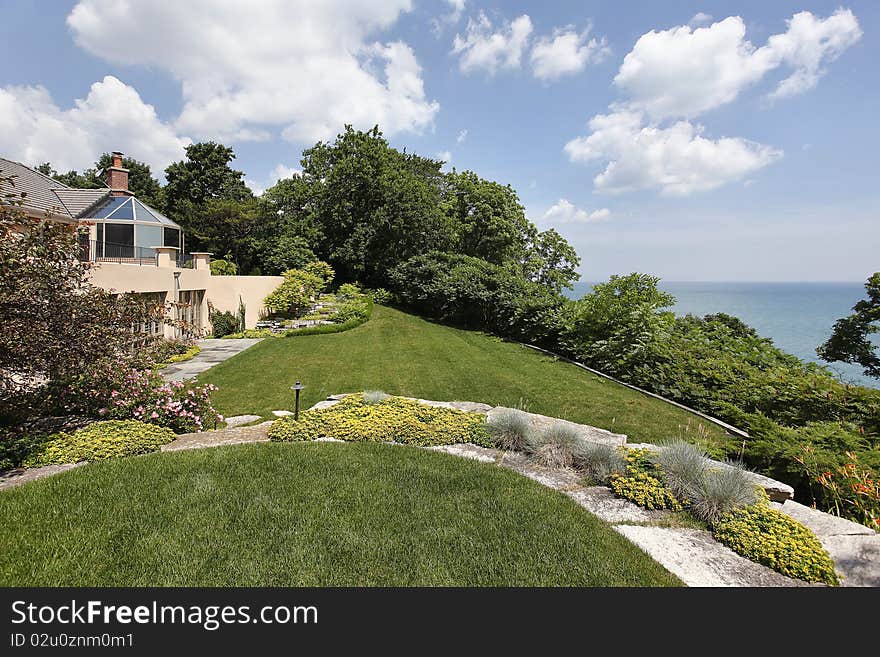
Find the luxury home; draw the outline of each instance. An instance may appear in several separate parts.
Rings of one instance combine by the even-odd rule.
[[[80,189],[72,188],[23,164],[0,158],[0,178],[12,178],[12,183],[0,179],[0,192],[25,193],[22,211],[31,216],[67,223],[80,229],[80,259],[94,263],[91,282],[109,291],[140,294],[159,303],[172,303],[180,319],[204,331],[210,331],[208,303],[218,310],[236,312],[242,303],[245,308],[245,325],[252,329],[264,310],[263,299],[284,280],[278,276],[212,276],[210,268],[210,253],[186,251],[186,236],[179,225],[139,199],[129,190],[127,169],[122,166],[123,153],[113,152],[112,165],[103,172],[104,189]],[[173,337],[176,329],[169,325],[156,324],[147,330]]]

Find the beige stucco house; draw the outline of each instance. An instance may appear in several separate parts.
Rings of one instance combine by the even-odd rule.
[[[112,165],[104,171],[105,188],[88,190],[71,188],[23,164],[0,158],[0,177],[13,177],[13,186],[0,180],[0,192],[25,192],[23,211],[30,216],[55,220],[77,226],[80,230],[80,259],[94,263],[91,271],[93,283],[109,291],[147,295],[153,300],[170,304],[178,317],[206,333],[211,331],[208,315],[208,304],[221,311],[238,312],[240,302],[245,305],[245,326],[252,329],[264,310],[263,299],[284,280],[279,276],[214,276],[210,273],[210,253],[185,253],[186,238],[180,226],[135,197],[128,187],[128,171],[122,167],[122,154],[114,151]],[[146,330],[173,338],[177,329],[170,325],[158,324]]]

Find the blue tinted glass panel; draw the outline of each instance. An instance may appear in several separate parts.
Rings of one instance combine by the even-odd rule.
[[[136,220],[140,221],[159,222],[159,218],[145,205],[139,201],[133,200],[132,202],[135,206]]]
[[[124,208],[120,210],[121,206],[126,203],[129,199],[124,197],[111,197],[96,210],[92,215],[93,218],[105,218],[115,212],[114,217],[125,219],[131,219],[131,212],[130,208]],[[127,216],[121,213],[127,212]]]

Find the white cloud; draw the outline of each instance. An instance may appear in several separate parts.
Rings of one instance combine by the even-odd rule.
[[[301,174],[303,170],[293,167],[289,167],[280,162],[272,171],[271,178],[276,181],[293,177],[296,174]]]
[[[466,0],[445,0],[449,6],[449,12],[433,19],[431,22],[435,34],[439,35],[446,26],[457,24],[460,20],[463,14],[466,4]]]
[[[695,27],[707,24],[711,22],[713,17],[712,15],[703,12],[699,12],[694,15],[688,23],[689,27]]]
[[[782,157],[782,152],[767,146],[739,138],[708,139],[702,136],[704,128],[686,121],[680,121],[667,128],[643,125],[643,114],[632,111],[620,111],[604,115],[597,115],[589,123],[590,135],[572,140],[564,147],[571,161],[604,161],[608,165],[594,180],[596,190],[613,194],[641,190],[657,189],[665,196],[684,196],[717,188],[729,182],[740,180]]]
[[[412,5],[411,0],[388,0],[378,3],[355,0],[264,0],[256,12],[251,4],[242,0],[133,3],[114,0],[80,0],[67,19],[76,42],[93,54],[113,63],[156,67],[172,74],[182,84],[184,107],[176,125],[179,130],[197,137],[236,140],[268,138],[279,127],[285,138],[303,143],[333,137],[347,122],[364,129],[378,123],[387,134],[422,131],[431,126],[440,106],[425,95],[420,67],[411,48],[402,42],[377,43],[377,35],[389,29]]]
[[[541,37],[533,46],[530,57],[534,75],[541,79],[550,80],[582,71],[590,63],[600,63],[610,52],[606,40],[593,38],[588,40],[589,28],[579,33],[571,26],[554,30],[552,37]]]
[[[771,36],[768,41],[768,47],[784,62],[795,69],[794,73],[779,84],[770,97],[781,98],[798,94],[814,88],[824,73],[823,63],[834,61],[844,51],[859,41],[863,33],[854,14],[849,10],[840,9],[827,19],[819,19],[809,12],[801,12],[795,15],[788,22],[788,29],[785,33]]]
[[[435,159],[440,160],[446,163],[450,163],[452,160],[452,153],[448,150],[438,152]]]
[[[456,142],[459,144],[463,143],[466,139],[468,135],[468,130],[466,129],[462,129],[458,134],[456,138]]]
[[[72,107],[64,110],[58,107],[43,86],[8,86],[0,89],[0,150],[5,156],[33,165],[48,161],[58,170],[82,169],[93,166],[100,153],[120,150],[134,158],[149,163],[155,175],[161,176],[168,163],[184,156],[183,148],[191,141],[177,135],[169,125],[161,121],[152,106],[143,102],[136,90],[112,76],[106,76],[102,81],[92,84],[87,96],[74,102]]]
[[[840,9],[828,18],[821,19],[808,12],[797,13],[788,23],[787,32],[769,37],[766,46],[755,48],[745,37],[746,28],[743,19],[735,15],[706,27],[694,29],[684,26],[644,34],[625,58],[613,82],[630,97],[626,107],[645,111],[655,121],[671,118],[693,118],[709,110],[733,101],[743,89],[759,81],[769,72],[785,64],[795,72],[781,83],[773,95],[777,97],[792,95],[812,88],[824,72],[823,64],[834,59],[861,37],[858,21],[851,11]]]
[[[806,11],[792,16],[784,33],[771,36],[764,47],[757,48],[745,39],[746,26],[741,17],[733,16],[699,29],[685,26],[643,34],[623,62],[613,83],[628,95],[627,100],[612,105],[609,114],[598,114],[589,123],[591,134],[568,141],[564,149],[572,161],[597,161],[606,163],[605,169],[593,179],[596,190],[613,193],[655,189],[668,196],[685,196],[743,179],[782,157],[783,151],[739,137],[706,138],[704,127],[690,120],[709,110],[733,101],[743,89],[759,81],[772,70],[785,66],[794,71],[778,85],[770,98],[779,98],[806,91],[815,86],[826,70],[822,67],[860,39],[862,34],[855,16],[848,10],[840,9],[824,20]],[[698,15],[692,21],[704,22],[709,19]]]
[[[568,200],[563,198],[547,210],[541,220],[546,223],[558,223],[562,224],[577,223],[595,223],[608,220],[612,214],[608,208],[604,208],[589,212],[577,207]]]
[[[524,14],[512,21],[503,23],[497,30],[483,11],[476,19],[469,19],[465,35],[456,34],[453,44],[452,54],[459,55],[459,69],[464,73],[470,73],[481,69],[492,75],[500,70],[519,69],[522,55],[533,29],[530,17]]]

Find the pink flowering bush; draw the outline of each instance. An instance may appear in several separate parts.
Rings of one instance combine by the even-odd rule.
[[[177,434],[212,429],[215,423],[222,422],[223,418],[212,406],[210,395],[217,388],[213,385],[199,385],[192,381],[178,382],[165,382],[159,374],[146,370],[130,369],[104,377],[98,377],[85,386],[83,392],[94,412],[103,419],[132,419],[170,428]]]

